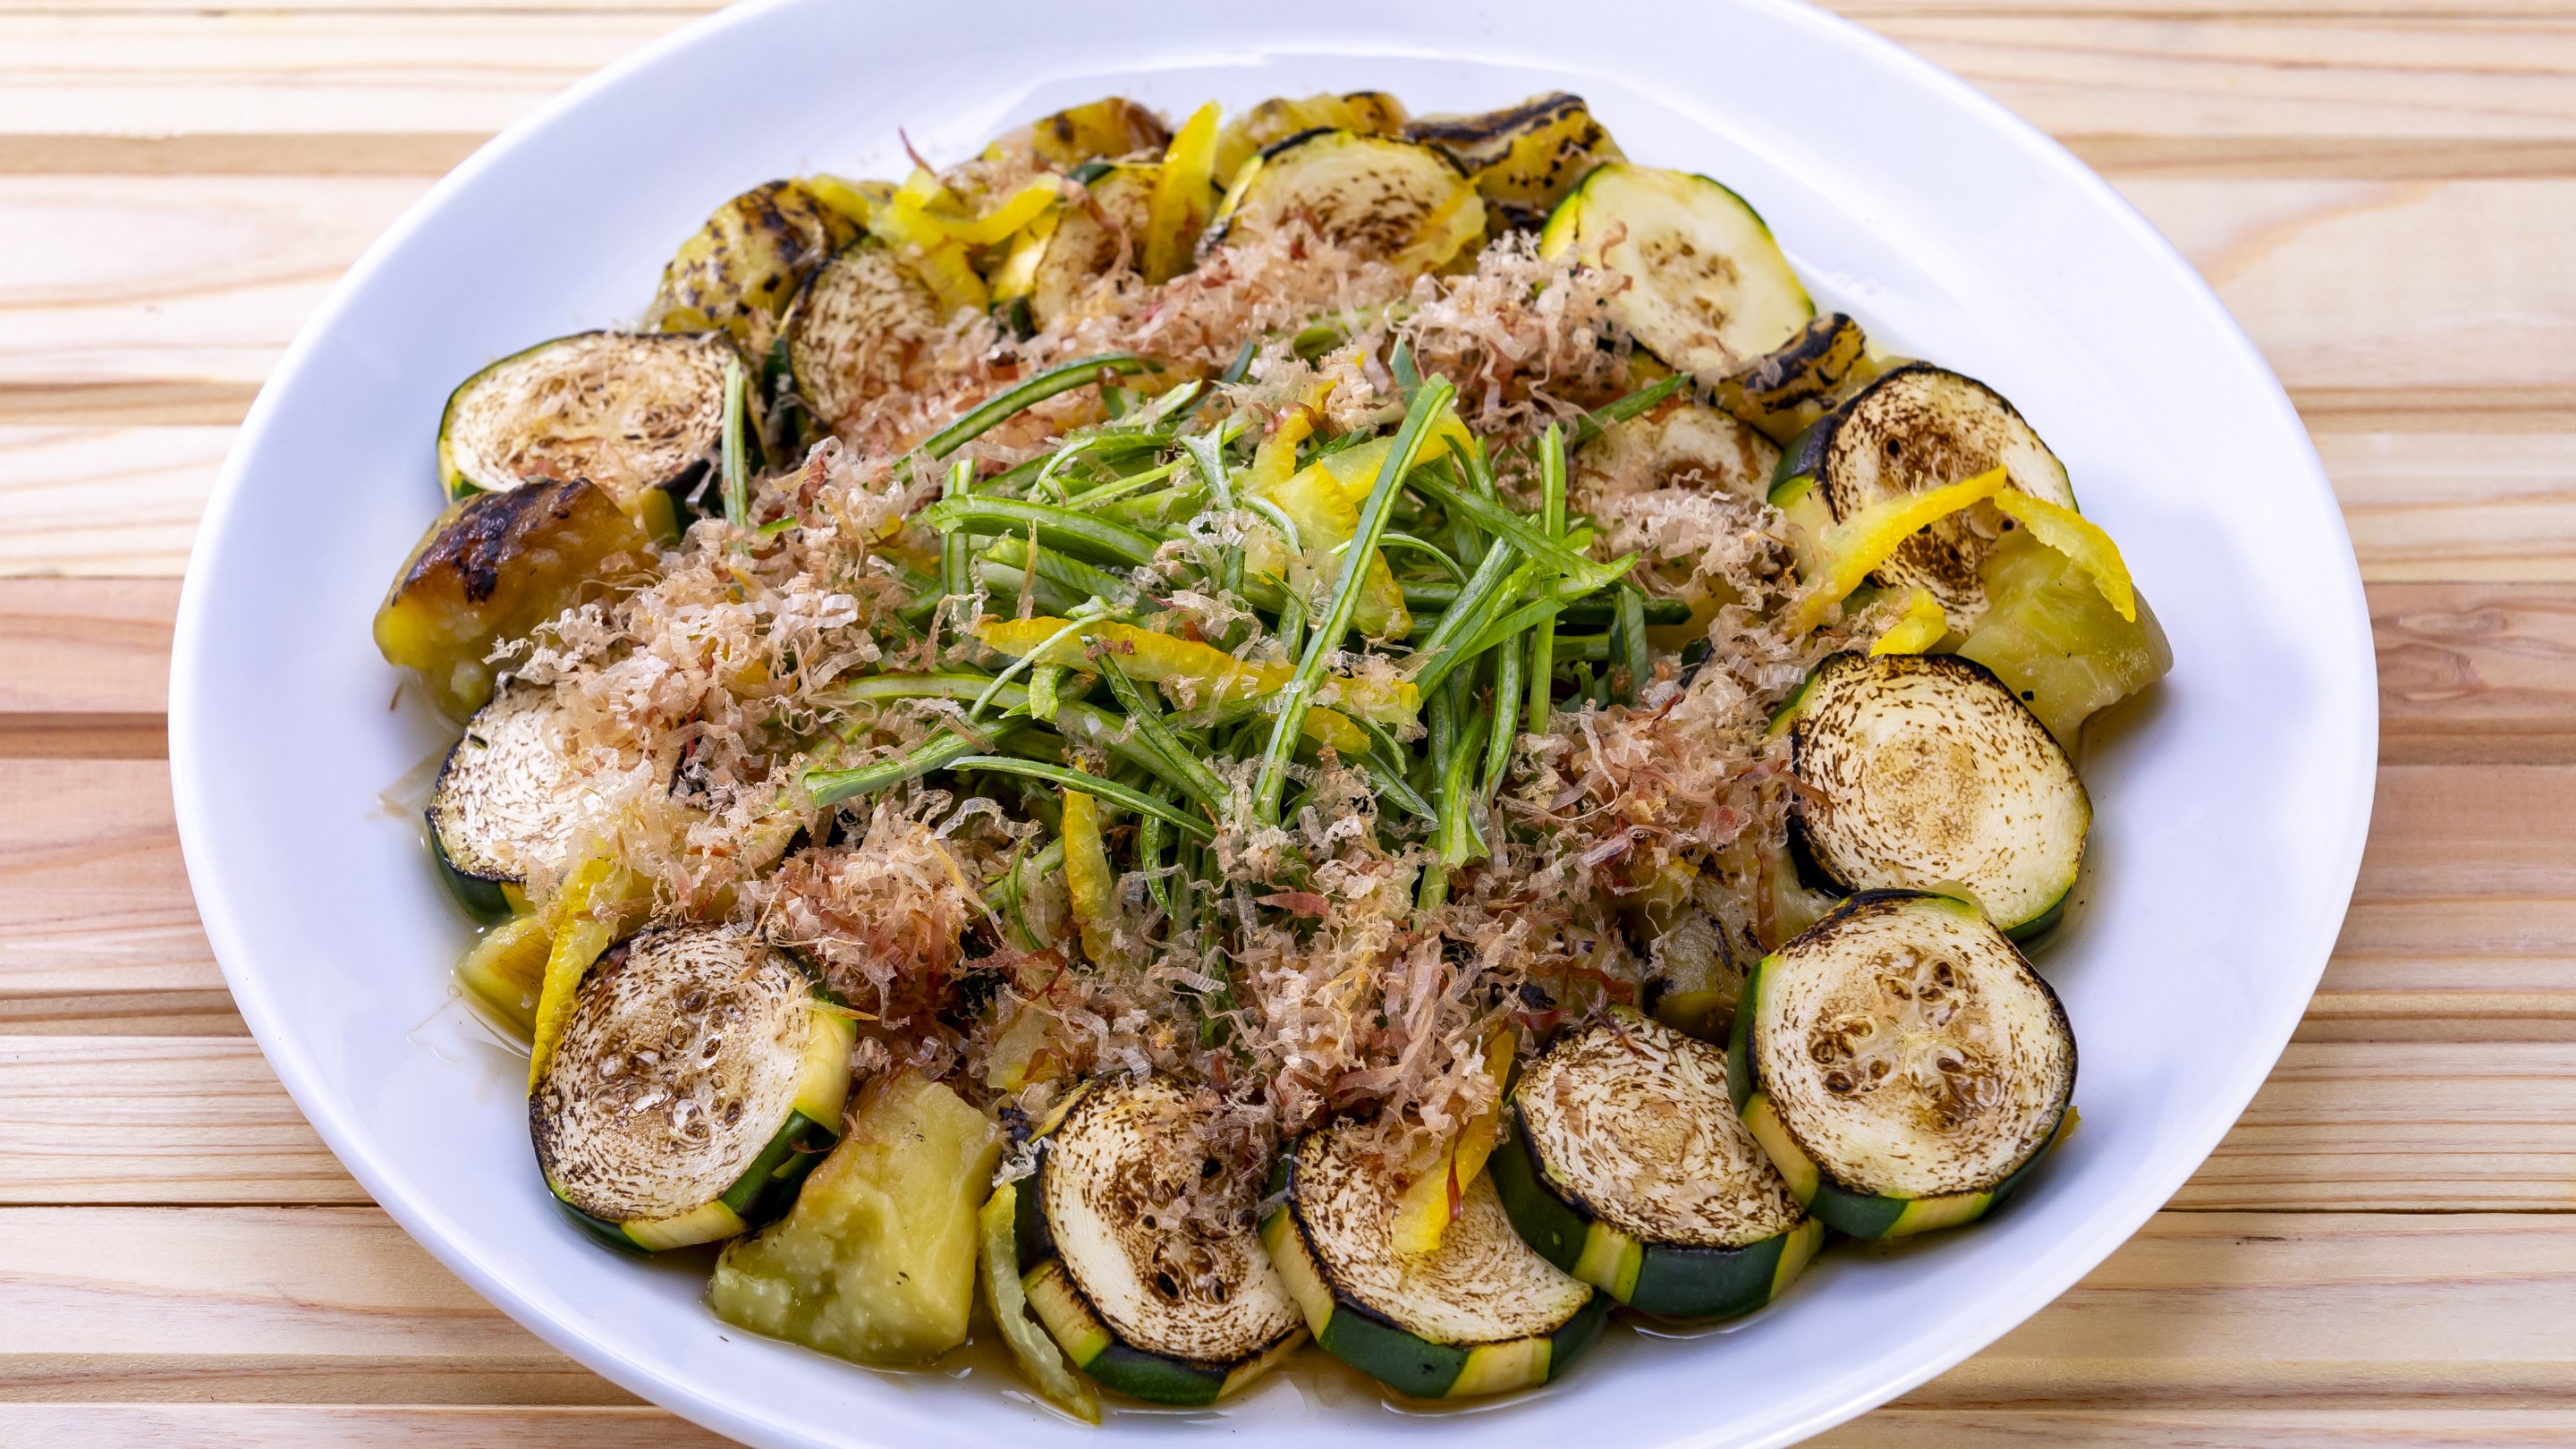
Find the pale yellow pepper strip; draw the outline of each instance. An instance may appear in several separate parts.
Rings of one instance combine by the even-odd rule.
[[[1197,241],[1214,208],[1213,173],[1220,109],[1214,101],[1202,105],[1180,129],[1168,147],[1149,201],[1144,253],[1144,279],[1150,284],[1162,284],[1190,269]]]
[[[1803,634],[1820,623],[1826,610],[1851,594],[1909,538],[1933,522],[1995,496],[2007,486],[2007,470],[2000,466],[1967,480],[1871,504],[1830,528],[1817,550],[1818,572],[1790,615],[1791,633]]]
[[[1922,653],[1945,636],[1949,628],[1946,612],[1927,590],[1913,589],[1901,616],[1870,648],[1871,656]]]
[[[1120,665],[1131,677],[1156,682],[1179,679],[1187,687],[1180,693],[1187,706],[1254,699],[1284,687],[1294,673],[1288,664],[1242,661],[1213,646],[1114,621],[1094,621],[1050,646],[1046,642],[1070,626],[1065,619],[1039,616],[1024,620],[993,619],[978,626],[976,634],[985,645],[1018,658],[1045,648],[1038,662],[1087,670],[1086,640],[1117,650]],[[1338,678],[1331,680],[1338,706],[1379,723],[1395,726],[1413,721],[1419,709],[1419,691],[1407,681],[1378,684]],[[1350,748],[1336,738],[1336,748]]]
[[[583,978],[602,953],[624,932],[642,894],[639,881],[610,857],[591,857],[582,861],[548,904],[541,917],[550,923],[551,941],[533,1026],[529,1082],[531,1090],[538,1084],[567,1025]]]
[[[1993,497],[1994,506],[2029,530],[2033,537],[2069,558],[2090,575],[2105,598],[2125,622],[2137,622],[2136,598],[2133,579],[2115,543],[2104,530],[2071,509],[2009,488]]]
[[[1391,434],[1323,456],[1315,464],[1327,472],[1355,509],[1367,499],[1394,443]],[[1416,463],[1428,463],[1465,449],[1471,438],[1452,407],[1443,410],[1426,437]]]
[[[1097,802],[1091,794],[1069,789],[1063,792],[1061,821],[1066,885],[1085,955],[1094,965],[1109,965],[1115,934],[1114,899],[1115,878],[1106,854]]]
[[[1000,1332],[1030,1382],[1046,1400],[1085,1423],[1097,1426],[1103,1421],[1099,1400],[1086,1380],[1071,1368],[1054,1340],[1029,1312],[1018,1269],[1016,1235],[1017,1194],[1024,1186],[1034,1191],[1034,1179],[996,1186],[979,1215],[981,1274],[989,1305]]]
[[[1484,1073],[1495,1089],[1489,1106],[1465,1123],[1433,1164],[1415,1178],[1399,1200],[1392,1230],[1395,1249],[1405,1255],[1424,1255],[1437,1249],[1469,1184],[1482,1172],[1498,1140],[1502,1095],[1516,1047],[1514,1034],[1507,1030],[1497,1032],[1486,1046]]]
[[[1331,551],[1348,544],[1357,534],[1358,511],[1329,472],[1317,465],[1295,473],[1283,482],[1256,490],[1275,505],[1295,524],[1312,566],[1326,577],[1339,577],[1339,558]],[[1380,638],[1398,637],[1410,631],[1411,618],[1400,587],[1382,553],[1373,551],[1366,571],[1364,591],[1353,620],[1364,634]]]

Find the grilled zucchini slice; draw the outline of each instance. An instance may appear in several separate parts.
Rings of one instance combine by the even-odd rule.
[[[1205,1164],[1190,1149],[1187,1094],[1164,1077],[1096,1080],[1074,1096],[1046,1132],[1035,1180],[1021,1185],[1019,1219],[1021,1282],[1030,1307],[1075,1366],[1109,1389],[1151,1402],[1187,1406],[1212,1404],[1259,1378],[1303,1341],[1306,1327],[1249,1222],[1227,1232],[1163,1214],[1177,1196],[1201,1188]]]
[[[1494,1182],[1516,1231],[1549,1262],[1633,1308],[1676,1317],[1727,1318],[1764,1306],[1796,1279],[1821,1245],[1823,1225],[1808,1215],[1732,1109],[1726,1052],[1628,1010],[1567,1034],[1529,1065],[1514,1089],[1506,1115],[1510,1138],[1491,1159]]]
[[[1319,94],[1302,98],[1272,97],[1229,120],[1219,133],[1213,174],[1220,185],[1229,184],[1244,164],[1261,151],[1292,136],[1319,129],[1336,129],[1371,135],[1402,136],[1407,122],[1407,111],[1401,101],[1386,92],[1364,91],[1341,94]]]
[[[467,720],[491,698],[495,681],[488,658],[496,641],[520,638],[570,605],[621,556],[643,560],[652,537],[599,486],[577,479],[530,484],[503,493],[474,495],[453,504],[434,522],[402,569],[373,621],[373,636],[387,662],[415,670],[433,704],[453,720]]]
[[[1729,1054],[1729,1086],[1739,1114],[1794,1193],[1825,1225],[1859,1238],[1891,1238],[1974,1221],[2020,1183],[2069,1121],[2077,1063],[2074,1037],[2056,995],[2009,940],[1970,905],[1945,896],[1888,890],[1857,895],[1761,962],[1748,979]]]
[[[876,240],[864,239],[844,249],[812,277],[785,322],[784,349],[796,392],[825,427],[837,432],[854,421],[876,398],[917,385],[919,358],[924,341],[942,330],[946,318],[936,294],[894,251]]]
[[[727,201],[680,247],[666,268],[649,314],[651,330],[661,332],[723,331],[750,357],[766,357],[781,317],[809,277],[860,233],[858,220],[835,209],[801,181],[779,180],[760,185]]]
[[[1852,318],[1838,312],[1812,318],[1787,342],[1715,386],[1718,404],[1777,444],[1788,445],[1823,416],[1843,394],[1866,383],[1873,372],[1865,333]]]
[[[856,1029],[789,957],[741,927],[676,926],[647,930],[612,948],[581,986],[567,1026],[529,1100],[529,1118],[536,1157],[550,1190],[583,1225],[614,1246],[658,1252],[733,1236],[786,1210],[805,1174],[839,1135]]]
[[[1085,183],[1092,206],[1066,206],[1050,234],[1039,243],[1025,290],[1032,324],[1042,328],[1063,317],[1094,283],[1125,261],[1130,268],[1139,268],[1159,162],[1109,164],[1094,171]]]
[[[645,492],[660,489],[682,499],[703,476],[720,448],[727,363],[739,357],[723,333],[707,332],[652,335],[598,331],[559,338],[516,353],[475,373],[451,393],[439,426],[439,476],[450,497],[510,490],[532,480],[587,479],[633,513]]]
[[[1804,785],[1791,810],[1792,842],[1820,886],[1838,893],[1892,888],[1966,894],[2005,930],[2027,937],[2053,924],[2079,872],[2091,818],[2088,793],[2064,749],[2022,701],[1982,665],[1955,655],[1832,655],[1811,674],[1787,723],[1792,771]]]
[[[1237,172],[1202,247],[1239,243],[1298,221],[1325,239],[1383,261],[1408,274],[1427,272],[1445,264],[1484,235],[1485,206],[1468,178],[1444,152],[1415,142],[1345,130],[1321,130],[1292,137],[1264,151]]]
[[[1873,503],[1962,481],[2001,465],[2012,489],[2072,509],[2076,500],[2063,465],[2006,399],[1975,379],[1926,363],[1910,363],[1883,374],[1806,431],[1784,457],[1770,499],[1808,539]],[[1925,588],[1942,607],[1957,631],[1972,629],[1989,601],[1979,572],[2000,531],[1990,509],[1977,508],[1939,519],[1902,545],[1870,578],[1884,588]]]
[[[1459,1211],[1432,1252],[1411,1257],[1399,1253],[1393,1240],[1394,1208],[1402,1192],[1387,1166],[1371,1161],[1348,1125],[1309,1134],[1282,1158],[1261,1238],[1318,1343],[1330,1353],[1406,1395],[1423,1398],[1461,1398],[1535,1386],[1560,1375],[1598,1338],[1613,1300],[1545,1260],[1516,1234],[1488,1173],[1466,1183]]]
[[[1608,302],[1611,314],[1641,346],[1672,367],[1712,385],[1788,343],[1814,316],[1814,306],[1762,219],[1742,197],[1706,176],[1616,162],[1599,166],[1556,206],[1540,236],[1541,254],[1620,272],[1631,283]]]
[[[574,757],[562,728],[562,711],[551,688],[513,684],[476,713],[442,767],[424,816],[434,851],[453,891],[469,910],[486,921],[502,921],[525,905],[524,886],[532,869],[558,874],[569,864],[585,796],[622,784],[650,765],[639,759]]]
[[[1158,153],[1169,145],[1173,135],[1155,112],[1126,98],[1113,96],[1060,111],[1003,136],[989,147],[986,155],[996,157],[1022,146],[1057,169],[1067,171],[1091,160],[1119,157],[1149,150]]]
[[[1567,194],[1598,165],[1625,159],[1616,143],[1579,96],[1558,92],[1534,97],[1519,105],[1475,116],[1422,117],[1404,126],[1403,135],[1446,151],[1472,179],[1487,206],[1491,231],[1538,230]]]

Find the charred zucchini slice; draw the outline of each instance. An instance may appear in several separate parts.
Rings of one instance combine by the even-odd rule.
[[[812,277],[785,324],[785,351],[794,386],[816,417],[835,433],[854,422],[874,399],[918,385],[919,358],[924,342],[941,331],[946,317],[935,293],[893,250],[870,238],[847,247]]]
[[[1281,1160],[1276,1205],[1262,1223],[1262,1239],[1317,1342],[1330,1353],[1407,1396],[1461,1398],[1534,1386],[1561,1375],[1598,1337],[1613,1300],[1546,1261],[1516,1234],[1488,1173],[1466,1183],[1458,1214],[1430,1253],[1407,1257],[1396,1250],[1391,1229],[1401,1188],[1387,1167],[1371,1160],[1350,1127],[1311,1133]]]
[[[2090,822],[2089,797],[2066,752],[2035,715],[1984,666],[1955,655],[1843,654],[1830,657],[1815,670],[1788,725],[1792,771],[1805,786],[1791,809],[1793,840],[1826,888],[1841,892],[1889,889],[1939,890],[1969,897],[2005,930],[2030,935],[2051,923],[2079,872]]]
[[[1166,123],[1150,109],[1123,97],[1111,96],[1052,114],[996,141],[989,154],[998,154],[1022,145],[1059,170],[1070,170],[1086,161],[1124,156],[1147,150],[1161,152],[1173,139]]]
[[[1096,281],[1123,263],[1131,268],[1138,267],[1159,166],[1155,163],[1129,163],[1102,167],[1085,183],[1091,205],[1067,207],[1036,255],[1026,291],[1032,323],[1042,328],[1065,316]]]
[[[1628,1011],[1565,1035],[1529,1066],[1515,1087],[1506,1119],[1511,1137],[1491,1160],[1502,1205],[1524,1240],[1559,1268],[1639,1310],[1679,1317],[1712,1318],[1738,1315],[1769,1303],[1802,1272],[1821,1244],[1823,1225],[1809,1217],[1732,1109],[1725,1051]]]
[[[1346,130],[1326,130],[1296,135],[1262,152],[1237,173],[1207,235],[1207,245],[1236,244],[1297,222],[1310,226],[1319,237],[1383,261],[1410,275],[1441,267],[1484,235],[1485,208],[1473,185],[1445,153],[1423,144]]]
[[[1810,536],[1876,502],[1957,482],[2002,466],[2012,489],[2072,509],[2076,501],[2064,467],[2007,399],[1974,379],[1922,362],[1894,368],[1862,389],[1803,434],[1784,458],[1770,499]],[[1938,520],[1903,545],[1871,578],[1885,588],[1924,588],[1943,606],[1955,630],[1972,629],[1988,600],[1979,571],[2000,531],[1990,511],[1980,507]]]
[[[1562,199],[1598,165],[1625,159],[1616,143],[1579,96],[1558,92],[1532,98],[1516,106],[1480,115],[1422,117],[1404,126],[1403,135],[1446,151],[1470,176],[1489,209],[1489,226],[1495,231],[1538,230]]]
[[[451,496],[507,491],[532,480],[587,479],[633,513],[645,492],[658,489],[683,497],[703,476],[721,446],[727,364],[738,356],[722,333],[636,334],[601,331],[579,334],[540,344],[481,369],[452,392],[441,420],[438,445],[439,476]]]
[[[1553,210],[1540,237],[1541,254],[1620,272],[1631,283],[1608,303],[1613,316],[1642,346],[1674,368],[1713,384],[1787,343],[1814,315],[1814,306],[1758,213],[1739,195],[1703,175],[1612,162],[1596,168]]]
[[[1327,93],[1300,98],[1274,97],[1261,102],[1227,122],[1219,134],[1213,173],[1220,185],[1228,184],[1246,162],[1259,152],[1290,137],[1318,129],[1335,129],[1373,135],[1401,136],[1406,128],[1407,112],[1400,100],[1385,92],[1365,91],[1335,95]]]
[[[724,331],[750,357],[766,357],[779,320],[808,278],[859,233],[858,220],[835,209],[802,182],[782,180],[765,183],[728,200],[679,248],[665,270],[650,313],[652,330],[664,332]]]
[[[1784,344],[1717,385],[1715,392],[1720,405],[1777,444],[1788,445],[1823,416],[1844,392],[1864,384],[1871,369],[1866,335],[1852,318],[1837,312],[1813,318]]]
[[[648,766],[630,758],[575,758],[562,728],[562,711],[549,687],[508,686],[475,715],[443,765],[425,815],[434,850],[458,899],[487,921],[505,919],[524,902],[523,888],[532,868],[559,873],[569,862],[584,799]]]
[[[787,956],[740,927],[681,926],[646,930],[612,949],[581,987],[566,1028],[529,1101],[535,1157],[551,1191],[585,1226],[617,1246],[655,1252],[729,1237],[785,1211],[805,1175],[839,1134],[856,1028]]]
[[[602,488],[578,480],[530,484],[498,494],[478,494],[454,503],[435,521],[399,574],[373,621],[373,635],[386,661],[416,671],[431,701],[450,717],[462,722],[492,696],[495,681],[487,658],[499,640],[520,638],[570,605],[622,555],[641,562],[652,539]]]
[[[1167,1078],[1097,1079],[1078,1094],[1045,1134],[1036,1177],[1020,1195],[1021,1280],[1029,1305],[1074,1365],[1109,1389],[1152,1402],[1188,1406],[1211,1404],[1260,1377],[1303,1341],[1304,1323],[1249,1222],[1224,1230],[1172,1212],[1176,1199],[1203,1188],[1213,1164],[1191,1151],[1188,1096]]]
[[[2009,940],[1971,906],[1947,897],[1889,890],[1857,895],[1760,963],[1748,979],[1729,1054],[1730,1090],[1739,1114],[1796,1196],[1827,1226],[1863,1239],[1896,1237],[1974,1221],[2023,1180],[2068,1119],[2077,1063],[2072,1031],[2054,993]]]

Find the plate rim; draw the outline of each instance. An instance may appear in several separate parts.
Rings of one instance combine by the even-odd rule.
[[[174,624],[169,703],[169,762],[178,834],[195,904],[227,986],[263,1055],[306,1119],[379,1209],[483,1299],[552,1347],[638,1396],[713,1431],[753,1444],[778,1443],[776,1427],[637,1360],[531,1300],[462,1243],[425,1226],[412,1204],[391,1193],[360,1127],[345,1117],[334,1093],[314,1080],[314,1064],[277,1028],[240,922],[222,893],[199,884],[217,874],[215,826],[204,803],[196,737],[200,645],[208,630],[209,548],[192,545]],[[2345,702],[2357,738],[2344,795],[2353,827],[2319,873],[2343,903],[2317,922],[2302,1000],[2313,996],[2351,903],[2375,802],[2379,708],[2369,611],[2346,520],[2308,432],[2269,363],[2203,277],[2124,195],[2054,138],[1976,87],[1867,27],[1798,0],[1730,0],[1871,55],[1972,117],[2045,169],[2049,185],[2079,192],[2172,275],[2223,343],[2268,384],[2252,399],[2291,440],[2303,485],[2325,501],[2344,564],[2329,614],[2344,619],[2357,697]],[[742,0],[674,28],[578,80],[488,140],[411,204],[338,279],[262,383],[218,474],[196,534],[199,543],[222,536],[282,394],[358,296],[416,229],[522,141],[640,71],[728,30],[812,0]],[[2095,1229],[2099,1250],[2079,1252],[2038,1288],[1983,1297],[1948,1343],[1894,1374],[1750,1443],[1760,1449],[1797,1442],[1874,1409],[1966,1360],[2061,1296],[2136,1234],[2201,1166],[2244,1111],[2192,1136],[2165,1173],[2141,1186]],[[2248,1104],[2289,1043],[2298,1017],[2283,1023],[2269,1053],[2246,1052],[2221,1093]]]

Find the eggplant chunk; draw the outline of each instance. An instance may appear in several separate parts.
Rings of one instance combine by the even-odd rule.
[[[1888,890],[1856,896],[1761,962],[1750,977],[1729,1052],[1729,1091],[1741,1118],[1798,1200],[1829,1227],[1864,1239],[1896,1237],[1974,1221],[2023,1181],[2070,1121],[2077,1060],[2072,1030],[2055,994],[2011,942],[1970,905],[1942,896]]]
[[[1791,834],[1825,887],[1841,892],[1894,888],[1965,892],[2004,930],[2031,934],[2051,923],[2078,876],[2091,819],[2089,797],[2063,747],[2021,700],[1982,665],[1953,655],[1845,654],[1825,659],[1802,689],[1787,724],[1793,773],[1805,785],[1792,807]]]
[[[1813,318],[1785,344],[1716,385],[1718,404],[1777,444],[1788,445],[1829,410],[1840,396],[1866,382],[1870,373],[1866,335],[1852,318],[1837,312]]]
[[[1098,280],[1123,265],[1131,269],[1139,265],[1158,168],[1157,163],[1131,163],[1110,166],[1086,182],[1090,205],[1066,207],[1051,234],[1044,241],[1029,281],[1028,299],[1032,323],[1042,328],[1064,317]]]
[[[859,235],[858,221],[835,210],[801,182],[781,180],[755,187],[722,204],[680,248],[666,267],[651,313],[653,330],[667,332],[725,331],[749,357],[766,356],[780,319],[807,280],[829,258]]]
[[[1196,1151],[1187,1094],[1165,1078],[1095,1080],[1074,1097],[1041,1136],[1045,1144],[1034,1183],[1023,1184],[1021,1275],[1033,1310],[1074,1364],[1108,1388],[1150,1401],[1187,1406],[1216,1402],[1258,1378],[1303,1340],[1304,1324],[1249,1220],[1229,1226],[1175,1213],[1174,1204],[1216,1180]]]
[[[1476,116],[1419,118],[1404,126],[1404,136],[1443,149],[1470,175],[1487,206],[1491,231],[1538,230],[1565,196],[1598,165],[1625,159],[1618,146],[1579,96],[1558,92],[1532,98],[1517,106]]]
[[[1770,500],[1786,512],[1794,529],[1810,538],[1874,503],[1955,483],[2002,466],[2014,490],[2072,509],[2076,501],[2065,469],[2035,431],[2001,394],[1972,378],[1919,361],[1895,368],[1868,384],[1803,434],[1784,459]],[[1870,578],[1884,588],[1923,588],[1942,606],[1954,630],[1973,629],[1988,601],[1980,571],[2001,529],[1992,509],[1974,508],[1938,520],[1904,543]]]
[[[1238,172],[1202,247],[1240,243],[1294,224],[1307,225],[1321,238],[1411,273],[1427,272],[1445,264],[1484,234],[1485,209],[1470,180],[1445,153],[1419,143],[1343,130],[1302,133],[1265,150]]]
[[[487,657],[498,642],[519,639],[578,600],[586,586],[607,578],[621,557],[641,569],[649,554],[652,539],[604,490],[585,480],[531,484],[503,493],[478,494],[453,504],[437,519],[402,569],[373,623],[374,638],[387,661],[416,671],[431,700],[450,717],[463,722],[491,698],[495,682]]]
[[[498,361],[471,376],[451,394],[441,421],[437,451],[441,479],[451,496],[506,491],[537,479],[588,479],[633,513],[650,489],[684,496],[705,473],[721,444],[727,363],[739,358],[723,332],[633,334],[601,331],[555,339]]]
[[[614,947],[582,984],[561,1038],[529,1098],[529,1118],[537,1161],[551,1190],[588,1227],[620,1245],[656,1251],[729,1237],[784,1210],[820,1150],[838,1136],[856,1031],[786,955],[739,927],[680,926],[647,930]]]
[[[1213,172],[1220,185],[1229,184],[1242,166],[1259,152],[1290,137],[1316,129],[1336,129],[1371,135],[1401,136],[1407,124],[1407,112],[1400,100],[1384,92],[1364,91],[1335,95],[1327,93],[1300,98],[1273,97],[1229,120],[1220,133]]]
[[[871,239],[849,246],[813,277],[785,324],[785,351],[797,391],[825,427],[837,432],[857,421],[870,403],[890,393],[918,387],[920,355],[925,341],[943,330],[943,311],[934,292],[893,250]]]
[[[1162,152],[1172,141],[1171,129],[1152,110],[1122,97],[1113,96],[1060,111],[1008,133],[993,143],[986,154],[996,157],[1023,148],[1057,169],[1068,171],[1087,161],[1126,156],[1143,151]]]
[[[1738,194],[1705,176],[1614,162],[1595,167],[1554,210],[1540,236],[1541,254],[1621,273],[1630,284],[1610,300],[1609,311],[1636,341],[1668,365],[1712,385],[1787,343],[1814,316],[1814,306],[1759,214]]]

